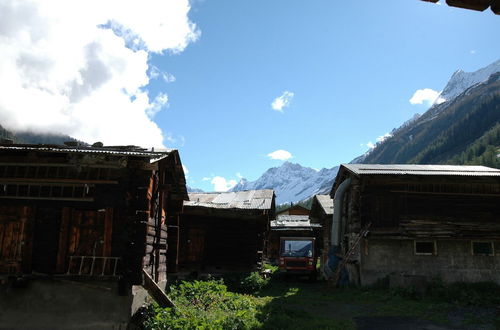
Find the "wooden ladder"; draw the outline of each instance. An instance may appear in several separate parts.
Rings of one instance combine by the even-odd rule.
[[[371,221],[362,229],[356,238],[355,242],[352,245],[342,258],[342,259],[338,265],[334,275],[333,280],[332,280],[335,287],[337,287],[341,276],[342,271],[347,263],[349,258],[353,254],[355,249],[359,244],[361,240],[361,238],[365,237],[368,232],[371,225]]]

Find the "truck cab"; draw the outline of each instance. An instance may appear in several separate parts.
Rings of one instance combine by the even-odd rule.
[[[316,267],[317,257],[315,251],[315,237],[280,237],[279,271],[283,272],[301,275],[309,275],[312,279],[316,274]]]

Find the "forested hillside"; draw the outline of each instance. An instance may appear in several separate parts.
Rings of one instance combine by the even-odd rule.
[[[500,168],[499,150],[500,146],[500,73],[496,73],[486,82],[470,88],[451,101],[435,106],[413,122],[393,132],[393,136],[380,144],[366,156],[363,163],[397,164],[411,163],[422,164],[477,164]]]
[[[67,141],[79,141],[67,135],[59,134],[44,134],[29,132],[18,132],[14,133],[6,129],[0,125],[0,139],[6,139],[13,140],[14,143],[39,144],[52,144],[61,145]]]

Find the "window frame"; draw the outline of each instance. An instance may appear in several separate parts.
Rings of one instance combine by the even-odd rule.
[[[423,256],[436,256],[437,254],[437,244],[436,240],[413,240],[414,251],[414,255]],[[432,243],[433,245],[433,251],[434,252],[430,253],[417,252],[417,243]]]
[[[493,241],[486,241],[476,240],[472,240],[471,243],[471,255],[474,256],[495,256],[495,246]],[[490,244],[491,250],[491,254],[474,253],[474,244],[477,243]]]

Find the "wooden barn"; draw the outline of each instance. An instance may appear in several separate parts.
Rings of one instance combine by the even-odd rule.
[[[321,265],[325,265],[327,258],[328,248],[330,244],[330,240],[331,228],[333,212],[333,202],[332,198],[328,195],[315,195],[312,202],[310,214],[309,216],[311,224],[318,224],[322,226],[320,243],[321,241],[320,251],[321,255],[320,257]]]
[[[310,210],[298,204],[290,204],[290,206],[284,208],[279,211],[276,212],[276,216],[283,215],[301,215],[305,216],[309,215]]]
[[[490,8],[495,14],[500,15],[500,0],[446,0],[446,3],[450,6],[462,8],[471,10],[482,11],[487,10],[485,9]],[[439,3],[439,0],[422,0],[422,1],[435,3]]]
[[[494,281],[500,284],[500,170],[481,166],[421,165],[386,165],[349,164],[341,166],[331,192],[334,202],[331,246],[339,246],[346,262],[350,282],[368,284],[388,276],[396,282],[414,279],[425,280],[438,277],[446,282],[463,281]]]
[[[274,219],[275,207],[275,196],[273,190],[252,190],[248,191],[215,193],[189,193],[189,201],[184,202],[184,211],[181,219],[180,228],[179,273],[208,274],[231,272],[240,272],[255,270],[262,260],[265,236],[270,220]]]
[[[170,240],[175,240],[178,218],[187,195],[182,165],[177,151],[154,152],[132,146],[118,147],[97,147],[42,145],[24,145],[0,144],[0,282],[0,318],[4,327],[11,328],[36,328],[40,326],[47,328],[118,328],[126,326],[137,300],[143,293],[139,286],[145,287],[159,299],[164,299],[156,286],[165,282],[168,264],[167,253],[167,232]],[[170,253],[176,253],[175,247]]]
[[[276,220],[272,220],[270,224],[270,229],[268,235],[268,241],[266,254],[266,258],[271,264],[275,265],[279,264],[280,253],[282,241],[283,238],[295,238],[299,239],[304,238],[314,238],[314,256],[318,257],[321,246],[321,225],[318,223],[311,223],[308,215],[277,215]]]

